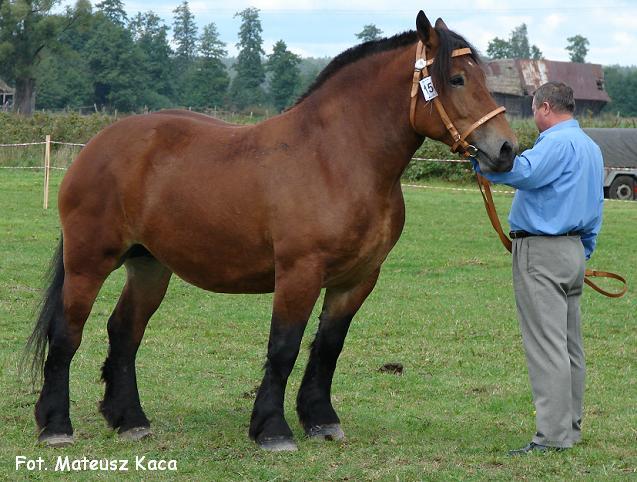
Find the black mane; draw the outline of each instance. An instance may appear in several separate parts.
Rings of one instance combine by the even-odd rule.
[[[293,105],[298,105],[320,87],[337,72],[345,66],[371,55],[399,48],[407,45],[414,44],[418,41],[417,31],[407,31],[388,38],[370,41],[351,47],[338,55],[325,67],[303,95]],[[469,47],[472,52],[471,56],[476,63],[480,63],[480,58],[477,50],[460,35],[450,30],[435,28],[439,36],[440,43],[434,64],[429,68],[437,89],[443,91],[449,80],[450,70],[451,53],[454,49]]]

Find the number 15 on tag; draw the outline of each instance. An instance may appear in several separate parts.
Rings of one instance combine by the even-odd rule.
[[[422,79],[419,83],[423,93],[426,100],[429,101],[438,96],[438,95],[435,89],[430,75]]]

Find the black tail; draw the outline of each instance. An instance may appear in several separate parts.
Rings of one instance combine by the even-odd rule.
[[[32,355],[30,370],[32,380],[34,383],[42,376],[44,365],[47,345],[50,337],[54,330],[57,321],[62,320],[63,314],[63,304],[62,291],[65,274],[63,259],[63,240],[61,235],[57,249],[51,261],[46,277],[48,287],[39,306],[40,312],[32,333],[27,342],[24,361]]]

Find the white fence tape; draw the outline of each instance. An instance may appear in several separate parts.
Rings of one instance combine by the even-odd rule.
[[[412,184],[402,183],[402,187],[421,188],[439,190],[446,190],[468,192],[479,192],[479,188],[457,188],[441,186],[431,186],[416,184]],[[498,193],[511,195],[515,194],[515,191],[509,190],[492,190],[493,193]]]
[[[0,169],[30,169],[41,170],[45,169],[44,166],[0,166]],[[68,168],[62,167],[60,167],[50,166],[49,169],[54,170],[59,170],[64,171],[68,170]]]
[[[467,163],[471,162],[469,160],[461,159],[460,160],[456,159],[437,159],[425,158],[413,157],[412,160],[422,161],[435,162],[439,162],[460,163]]]
[[[45,142],[34,142],[30,143],[26,143],[6,144],[0,144],[0,147],[21,147],[37,145],[44,145],[47,143]]]
[[[73,143],[54,141],[49,142],[52,144],[60,145],[77,146],[82,147],[86,145],[86,144],[77,143]]]
[[[413,184],[403,183],[402,186],[411,188],[441,190],[466,192],[470,192],[474,193],[480,191],[476,188],[472,189],[468,188],[459,188],[440,186],[431,186],[419,184]],[[411,159],[417,161],[456,163],[469,163],[469,160],[461,159],[436,159],[415,157]],[[23,147],[41,145],[47,145],[46,141],[41,142],[22,143],[6,144],[0,144],[0,147]],[[0,169],[31,169],[44,170],[46,166],[0,166]],[[72,143],[56,141],[49,141],[49,144],[63,145],[83,147],[87,144],[77,143]],[[516,191],[506,190],[492,190],[492,192],[500,194],[512,195]],[[69,168],[63,167],[47,166],[51,170],[65,171]],[[631,168],[606,168],[609,170],[622,170]],[[634,201],[609,200],[616,202],[625,202],[634,203]]]

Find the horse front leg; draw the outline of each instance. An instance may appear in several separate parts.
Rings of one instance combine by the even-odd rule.
[[[250,438],[254,440],[264,449],[274,451],[297,450],[293,435],[284,417],[284,400],[287,381],[298,355],[300,344],[307,322],[321,289],[322,276],[319,268],[312,261],[300,262],[296,261],[291,269],[277,269],[276,276],[273,309],[264,377],[257,394],[251,418],[249,432]]]
[[[329,440],[338,440],[345,437],[340,425],[340,420],[331,403],[331,385],[337,361],[340,354],[352,319],[376,284],[380,270],[378,269],[365,280],[352,288],[344,289],[330,288],[326,293],[318,330],[311,348],[309,360],[297,398],[297,413],[307,435],[314,438]]]

